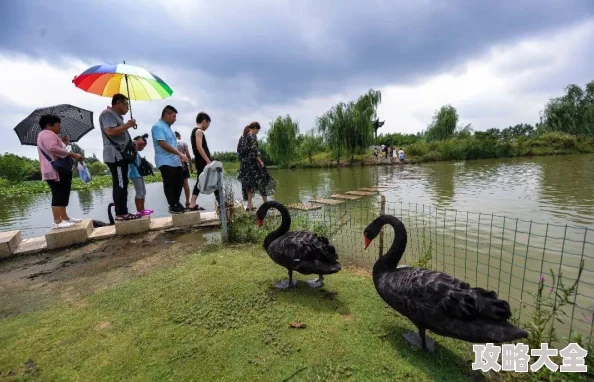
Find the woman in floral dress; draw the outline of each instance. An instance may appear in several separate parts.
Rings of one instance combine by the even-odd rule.
[[[254,192],[258,192],[266,203],[268,200],[268,196],[274,194],[276,183],[274,179],[269,174],[262,160],[258,149],[257,134],[261,128],[258,122],[253,122],[244,128],[243,134],[239,141],[237,150],[240,161],[240,168],[238,176],[238,180],[242,183],[242,192],[244,200],[247,199],[248,203],[247,210],[256,210],[252,203]]]

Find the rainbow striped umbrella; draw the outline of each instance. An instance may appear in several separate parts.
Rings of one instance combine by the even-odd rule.
[[[151,100],[167,98],[172,95],[173,90],[159,77],[145,69],[135,66],[126,64],[125,63],[99,65],[93,66],[74,78],[72,82],[79,88],[87,92],[106,97],[111,97],[118,93],[126,95],[131,100]],[[131,116],[132,112],[130,108]]]

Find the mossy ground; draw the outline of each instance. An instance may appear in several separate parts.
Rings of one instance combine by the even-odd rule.
[[[472,344],[432,335],[437,342],[436,354],[427,354],[407,344],[401,334],[415,329],[408,320],[399,316],[378,297],[368,273],[349,267],[326,278],[326,287],[314,291],[301,282],[295,290],[279,291],[271,286],[287,275],[284,269],[273,263],[259,245],[223,246],[208,245],[173,264],[168,264],[137,276],[124,283],[87,296],[84,304],[60,302],[0,321],[0,379],[13,380],[185,380],[226,381],[249,380],[273,381],[344,380],[374,380],[457,381],[481,376],[471,371]],[[289,323],[304,323],[306,328],[291,328]],[[306,276],[298,275],[299,280],[308,280]]]

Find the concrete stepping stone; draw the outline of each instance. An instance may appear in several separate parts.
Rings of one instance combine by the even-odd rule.
[[[321,206],[319,206],[309,203],[303,203],[305,204],[297,203],[292,203],[294,204],[289,204],[288,203],[287,208],[292,209],[305,211],[321,209]]]
[[[112,226],[107,226],[103,227],[95,228],[89,236],[90,241],[91,240],[100,240],[110,238],[115,236],[116,234],[116,230],[114,225],[110,225]]]
[[[0,258],[8,256],[15,252],[17,248],[22,241],[22,235],[20,230],[13,230],[15,231],[4,232],[0,232]]]
[[[311,201],[314,203],[315,203],[331,205],[337,205],[345,202],[342,200],[324,199],[319,199]]]
[[[201,222],[200,226],[213,226],[220,225],[221,223],[215,211],[211,211],[207,212],[201,212]]]
[[[180,227],[195,226],[200,225],[201,221],[201,213],[198,211],[187,211],[182,214],[172,214],[172,227]]]
[[[362,196],[354,195],[347,195],[339,194],[335,194],[330,196],[333,198],[347,200],[356,200],[362,198]]]
[[[362,196],[372,196],[376,194],[378,192],[362,191],[347,191],[346,194]]]
[[[150,221],[150,229],[151,231],[162,230],[167,229],[172,227],[172,219],[171,215],[166,217],[156,218],[152,218]]]
[[[26,239],[23,239],[19,245],[13,255],[23,255],[37,253],[47,250],[47,244],[45,236],[41,237],[38,237]]]
[[[386,191],[392,188],[393,187],[367,187],[369,188],[364,188],[358,189],[361,191],[377,192]]]
[[[52,229],[46,233],[45,238],[47,245],[47,249],[51,250],[54,249],[68,247],[77,244],[82,244],[89,240],[89,236],[93,230],[92,220],[83,220],[70,227],[66,228]]]
[[[115,221],[115,229],[117,235],[124,235],[135,234],[149,231],[151,227],[151,220],[150,216],[144,216],[138,219],[125,221]]]

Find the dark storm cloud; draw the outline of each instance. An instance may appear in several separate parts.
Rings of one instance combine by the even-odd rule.
[[[233,79],[251,79],[255,88],[251,95],[251,102],[276,103],[316,95],[334,93],[356,84],[366,83],[369,87],[392,83],[412,82],[422,76],[450,69],[470,57],[478,56],[495,44],[511,41],[585,20],[594,15],[594,2],[590,0],[519,1],[515,2],[477,1],[424,1],[420,2],[396,1],[251,2],[210,2],[193,12],[176,8],[175,1],[166,6],[148,5],[144,2],[56,0],[52,1],[9,0],[0,2],[0,8],[4,21],[0,38],[0,49],[9,52],[23,52],[34,57],[53,59],[68,56],[111,62],[126,60],[130,62],[148,61],[161,65],[202,72],[214,82],[224,80],[233,89]]]

